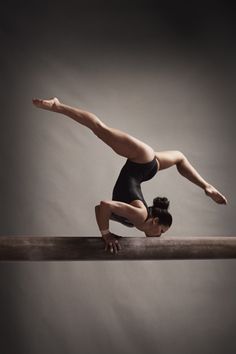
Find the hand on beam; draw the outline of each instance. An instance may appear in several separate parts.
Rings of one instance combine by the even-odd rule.
[[[112,233],[108,233],[110,234],[104,235],[102,237],[105,243],[105,251],[110,250],[111,253],[115,253],[114,252],[117,254],[120,249],[121,251],[121,247],[119,242],[118,239],[122,237],[117,235],[116,235]]]

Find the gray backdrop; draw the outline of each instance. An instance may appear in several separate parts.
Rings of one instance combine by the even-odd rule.
[[[174,149],[182,151],[205,178],[223,192],[230,202],[227,207],[217,205],[204,195],[203,191],[180,176],[175,168],[161,172],[142,188],[149,205],[155,195],[166,196],[171,200],[171,209],[174,219],[173,227],[162,237],[181,236],[235,236],[235,200],[236,190],[234,181],[235,165],[234,119],[235,101],[235,33],[233,8],[210,4],[156,6],[153,2],[113,3],[104,1],[85,3],[69,1],[64,4],[25,2],[14,2],[2,8],[0,28],[1,50],[1,212],[0,235],[99,236],[94,215],[94,207],[100,200],[111,198],[112,189],[124,161],[90,132],[70,119],[34,108],[30,98],[56,96],[64,102],[94,112],[107,124],[126,131],[150,144],[156,151]],[[77,353],[90,354],[111,353],[115,354],[230,353],[235,353],[236,298],[235,260],[216,261],[105,262],[84,262],[6,263],[0,265],[1,279],[1,351],[5,354]],[[141,232],[111,222],[111,230],[123,236],[142,236]]]

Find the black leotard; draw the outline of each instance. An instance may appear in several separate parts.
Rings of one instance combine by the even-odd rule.
[[[137,163],[127,160],[121,171],[114,187],[113,192],[112,200],[124,202],[128,204],[135,200],[141,200],[144,204],[147,209],[149,218],[149,209],[141,191],[141,183],[150,180],[157,172],[158,168],[156,158],[153,159],[153,160],[147,163]],[[112,220],[117,221],[129,227],[133,227],[134,226],[129,220],[124,217],[112,213],[111,218]]]

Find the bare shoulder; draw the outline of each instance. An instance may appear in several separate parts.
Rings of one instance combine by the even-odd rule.
[[[130,201],[130,205],[134,206],[134,207],[146,209],[144,203],[140,200],[135,200],[131,202]]]
[[[148,214],[147,209],[143,202],[140,200],[135,200],[131,202],[130,205],[131,205],[139,210],[139,213],[142,214],[142,215],[145,221],[146,219]]]

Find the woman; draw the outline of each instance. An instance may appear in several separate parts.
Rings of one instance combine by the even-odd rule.
[[[77,122],[87,127],[99,138],[110,147],[118,154],[128,159],[121,171],[113,191],[113,196],[112,200],[103,200],[95,208],[96,218],[102,237],[105,242],[105,249],[117,253],[121,248],[117,236],[113,234],[109,231],[109,220],[115,220],[127,226],[133,226],[142,231],[149,237],[158,237],[169,229],[172,222],[172,218],[168,211],[169,201],[165,198],[155,198],[152,207],[148,207],[143,197],[140,184],[152,178],[157,172],[175,165],[180,174],[204,190],[207,196],[211,197],[216,203],[223,204],[227,203],[226,198],[215,188],[204,180],[180,151],[172,151],[156,152],[149,146],[143,142],[119,130],[107,126],[94,114],[78,108],[74,108],[61,103],[57,98],[47,100],[33,99],[33,103],[36,107],[63,114],[73,119]]]

